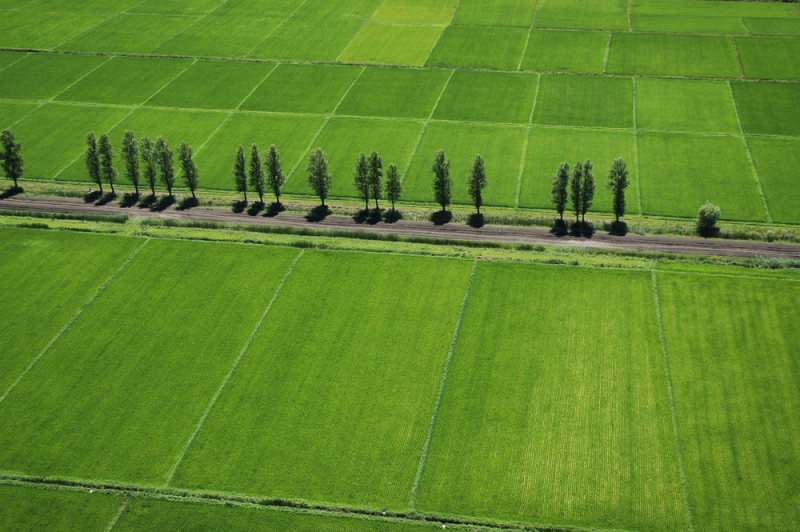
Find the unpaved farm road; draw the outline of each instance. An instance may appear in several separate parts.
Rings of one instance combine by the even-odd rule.
[[[263,225],[324,230],[360,231],[407,236],[457,240],[554,245],[567,245],[580,247],[653,252],[744,257],[776,257],[800,259],[800,245],[733,240],[630,235],[622,237],[598,232],[590,238],[552,235],[547,229],[525,227],[491,226],[476,228],[461,224],[435,225],[425,222],[399,221],[391,224],[380,222],[375,224],[359,223],[348,217],[329,216],[322,221],[309,222],[304,215],[283,213],[270,218],[261,214],[253,216],[224,209],[197,208],[178,210],[173,206],[157,212],[135,206],[126,208],[114,203],[95,205],[78,199],[62,198],[29,197],[18,195],[0,200],[0,209],[81,214],[115,215],[126,214],[133,216],[182,220],[197,220],[233,224]]]

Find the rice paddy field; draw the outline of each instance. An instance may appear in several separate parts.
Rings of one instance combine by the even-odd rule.
[[[689,217],[706,199],[721,205],[724,219],[798,224],[797,180],[779,169],[793,167],[800,135],[800,10],[793,3],[686,0],[211,0],[192,2],[138,0],[71,2],[64,0],[1,0],[0,13],[0,128],[12,128],[23,145],[27,179],[87,181],[82,156],[86,132],[108,132],[119,147],[124,131],[165,137],[174,145],[187,140],[195,149],[204,190],[233,190],[231,167],[237,146],[277,144],[288,175],[288,193],[310,195],[304,176],[307,154],[320,146],[331,158],[335,198],[357,197],[351,179],[358,154],[375,150],[401,170],[406,201],[432,203],[430,164],[435,151],[444,148],[453,161],[454,202],[467,203],[467,172],[476,153],[485,157],[490,184],[485,193],[486,204],[517,209],[549,209],[549,183],[560,162],[591,159],[601,182],[614,157],[623,156],[629,163],[632,182],[629,212],[662,217]],[[604,213],[612,210],[608,194],[600,194],[593,209]]]

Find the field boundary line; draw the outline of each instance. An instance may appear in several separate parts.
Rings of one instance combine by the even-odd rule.
[[[106,526],[102,532],[111,532],[114,528],[122,515],[129,505],[130,499],[126,497],[115,514]]]
[[[732,41],[736,55],[737,60],[737,64],[739,68],[741,76],[739,77],[742,79],[746,79],[746,75],[737,40],[735,36],[731,36],[730,38]]]
[[[249,100],[258,88],[266,82],[266,81],[278,67],[279,63],[275,63],[272,69],[271,68],[262,79],[254,85],[254,86],[245,96],[239,103],[235,108],[234,111],[240,111],[242,106]]]
[[[423,67],[427,67],[428,62],[433,54],[433,53],[440,43],[441,39],[447,28],[453,25],[461,4],[461,0],[458,0],[457,4],[453,11],[450,21],[447,25],[444,25],[443,29],[430,51],[428,55],[423,63]]]
[[[219,131],[231,118],[236,113],[233,111],[229,111],[226,116],[220,123],[208,136],[195,151],[194,154],[195,157],[199,155],[203,149],[210,141]]]
[[[250,49],[241,57],[248,57],[265,42],[271,37],[291,19],[310,1],[308,0],[304,0],[283,20],[278,24],[270,31],[267,34],[264,38],[260,40]]]
[[[528,31],[526,39],[518,65],[516,70],[521,71],[525,56],[527,52],[533,29],[533,25],[535,20],[538,7],[539,3],[539,0],[535,0],[534,8],[532,14],[530,23],[528,27]]]
[[[101,62],[96,66],[91,69],[69,84],[60,91],[49,98],[48,101],[57,101],[56,98],[61,95],[86,78],[91,74],[114,59],[113,57],[109,57],[109,59]]]
[[[611,45],[614,33],[613,31],[610,31],[604,56],[604,63],[602,73],[607,75],[608,61],[609,63]]]
[[[40,102],[31,109],[25,113],[19,118],[5,128],[6,129],[11,129],[31,115],[38,110],[46,105],[46,102]]]
[[[637,206],[640,215],[643,215],[641,184],[642,175],[641,174],[639,156],[639,134],[637,115],[637,93],[638,87],[636,77],[632,78],[633,88],[633,127],[634,152],[636,175],[636,184]]]
[[[159,45],[159,48],[179,37],[195,26],[200,22],[204,20],[214,12],[219,9],[227,3],[227,0],[223,0],[221,2],[211,9],[200,15],[196,19],[196,20],[177,33],[174,34],[165,41]],[[192,15],[186,14],[190,16]]]
[[[475,277],[477,266],[477,260],[474,260],[465,292],[460,307],[443,370],[439,388],[435,401],[426,437],[411,490],[409,502],[409,507],[414,511],[418,489],[425,467],[432,439],[436,425],[442,399],[445,389],[450,368],[457,343],[461,326]]]
[[[632,23],[632,0],[628,0],[627,5],[627,14],[628,30],[629,32],[633,32]]]
[[[535,24],[538,13],[540,2],[540,0],[536,0],[535,6],[530,28],[533,31],[535,28]]]
[[[150,240],[149,236],[132,252],[112,274],[94,293],[89,300],[85,302],[50,340],[40,352],[34,358],[17,378],[6,390],[0,397],[0,404],[4,401],[10,393],[31,370],[78,318],[106,289],[127,267],[130,263],[139,253]]]
[[[530,113],[526,130],[526,135],[523,147],[522,159],[521,160],[515,199],[514,209],[518,211],[524,172],[527,164],[527,159],[530,142],[530,137],[533,129],[532,124],[534,114],[538,100],[540,90],[541,74],[537,75],[536,89]]]
[[[28,52],[26,53],[21,53],[19,58],[4,66],[0,68],[0,72],[1,72],[9,68],[17,63],[22,60],[31,55],[33,55],[33,52]]]
[[[739,128],[740,137],[745,149],[746,154],[751,167],[753,177],[757,185],[764,209],[767,221],[772,223],[773,219],[769,207],[765,192],[759,176],[757,168],[748,142],[744,130],[736,99],[730,81],[727,83],[737,119],[737,123]]]
[[[93,30],[109,21],[129,12],[131,10],[146,2],[148,0],[141,0],[141,1],[133,5],[126,9],[113,14],[71,37],[53,47],[52,50],[57,50],[63,46],[87,34]]]
[[[669,361],[669,353],[665,336],[658,285],[656,269],[651,269],[651,282],[654,299],[656,317],[662,354],[662,363],[668,395],[674,443],[679,467],[679,472],[683,493],[686,512],[687,525],[690,532],[694,532],[693,515],[689,498],[688,483],[680,444],[679,425],[674,397],[674,392]]]
[[[337,56],[334,60],[334,62],[339,62],[341,58],[356,39],[372,22],[373,19],[380,9],[382,9],[388,0],[382,0],[380,3],[368,18],[366,16],[359,28],[354,34],[350,41],[345,45]]]
[[[182,462],[185,456],[214,407],[236,369],[251,346],[256,336],[269,314],[275,302],[278,298],[300,259],[305,251],[301,249],[288,269],[248,338],[246,340],[229,370],[208,405],[189,438],[178,457],[168,472],[164,487],[169,486],[173,479],[178,467]]]

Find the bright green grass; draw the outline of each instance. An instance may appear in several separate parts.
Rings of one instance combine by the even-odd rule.
[[[57,96],[56,100],[116,104],[141,104],[189,65],[189,61],[128,57],[115,57]],[[58,56],[66,58],[73,56]]]
[[[655,15],[643,14],[637,14],[632,17],[632,24],[635,31],[681,33],[728,34],[736,34],[743,35],[748,33],[747,28],[739,17],[704,16],[670,15],[659,14]]]
[[[4,69],[11,64],[25,57],[27,54],[22,52],[0,51],[0,70]]]
[[[765,212],[758,188],[742,140],[735,137],[727,137],[656,133],[640,133],[638,137],[643,209],[648,214],[695,217],[698,208],[707,200],[721,207],[723,219],[738,220],[765,220]]]
[[[520,206],[528,207],[551,208],[550,195],[552,180],[562,162],[567,162],[572,169],[578,161],[590,160],[593,164],[596,187],[596,194],[592,210],[606,212],[611,211],[611,195],[605,186],[607,174],[614,159],[620,156],[627,161],[630,184],[626,192],[627,213],[637,213],[636,184],[635,147],[632,133],[621,131],[574,129],[535,128],[531,129],[526,162],[520,193]]]
[[[109,58],[85,56],[66,56],[47,54],[31,54],[0,72],[0,94],[3,98],[26,99],[30,100],[49,99],[58,94],[92,70],[108,60]]]
[[[449,24],[459,4],[459,0],[387,0],[372,17],[375,22],[418,24],[438,24],[445,25]]]
[[[769,207],[773,219],[778,222],[795,223],[800,223],[800,174],[796,171],[800,166],[800,139],[771,139],[751,137],[748,142]]]
[[[422,128],[422,122],[358,118],[335,118],[330,121],[310,149],[322,148],[328,157],[329,171],[334,177],[330,192],[331,196],[356,196],[357,192],[352,182],[357,159],[361,153],[369,154],[373,151],[377,151],[383,160],[384,170],[392,163],[396,164],[401,173],[411,158]],[[313,193],[307,183],[307,157],[302,160],[286,186],[286,191],[308,194]]]
[[[485,159],[488,185],[483,192],[484,203],[491,205],[514,206],[524,143],[527,131],[524,127],[450,123],[430,123],[417,151],[412,165],[403,182],[405,200],[433,202],[434,196],[432,187],[433,179],[431,168],[435,152],[442,148],[451,160],[452,195],[454,203],[471,203],[467,184],[475,157],[479,154]]]
[[[596,127],[629,128],[633,127],[633,83],[631,79],[623,78],[608,78],[585,76],[542,75],[533,122],[538,124],[591,126]]]
[[[672,431],[650,280],[646,272],[617,272],[510,264],[481,264],[478,269],[460,332],[418,498],[418,508],[476,516],[502,518],[535,523],[638,530],[683,530],[687,522]],[[511,309],[498,319],[498,309]]]
[[[179,14],[203,14],[213,12],[216,7],[220,5],[219,0],[195,0],[191,3],[187,3],[182,0],[145,0],[144,2],[136,3],[134,7],[130,8],[127,12],[138,13]]]
[[[362,27],[362,23],[359,19],[344,17],[336,17],[325,21],[309,22],[292,19],[279,27],[251,51],[247,55],[249,57],[314,61],[334,61]],[[319,26],[324,24],[324,30]]]
[[[738,37],[736,43],[741,59],[745,77],[752,79],[765,79],[796,80],[800,79],[800,39],[788,39],[764,37]]]
[[[165,137],[175,154],[175,166],[179,167],[177,152],[180,143],[185,141],[197,151],[207,137],[222,123],[226,116],[223,112],[172,110],[139,109],[130,114],[108,133],[113,145],[119,154],[124,133],[129,130],[134,132],[137,139],[148,135],[154,143],[159,136]],[[71,135],[68,145],[73,147],[73,157],[81,156],[73,160],[65,170],[56,176],[58,179],[84,181],[88,180],[84,157],[86,132],[93,130],[98,134],[106,132],[109,126],[100,126],[93,124],[85,126],[86,131],[80,134]],[[125,182],[123,160],[118,156],[115,161],[119,180]],[[204,185],[204,169],[200,167],[200,185]],[[129,113],[129,109],[115,109],[122,112],[118,120]],[[76,108],[79,112],[84,113],[83,108]]]
[[[457,315],[469,277],[470,262],[411,257],[325,252],[305,252],[282,293],[177,472],[174,486],[222,489],[237,492],[394,508],[405,508],[425,439]]]
[[[737,78],[741,76],[736,56],[734,44],[730,37],[712,36],[625,33],[617,33],[613,36],[607,72],[615,73],[674,76],[727,77]]]
[[[0,102],[0,129],[4,129],[9,128],[36,108],[38,104],[34,103],[12,102]],[[3,172],[0,168],[0,174]]]
[[[633,0],[633,13],[638,14],[708,17],[784,17],[791,18],[795,16],[790,5],[776,2],[728,1],[724,2],[697,0],[671,0],[667,2],[660,0]]]
[[[288,249],[152,240],[72,325],[2,403],[0,422],[6,429],[0,435],[0,466],[3,470],[162,484],[207,406],[257,322],[297,251]]]
[[[106,526],[117,512],[122,502],[122,498],[110,495],[48,490],[27,487],[11,486],[0,486],[0,529],[6,531],[21,532],[25,531],[72,532],[79,530],[83,532],[104,532]]]
[[[225,3],[214,11],[214,15],[221,15],[239,17],[252,17],[256,11],[261,15],[276,16],[284,19],[293,13],[297,9],[297,4],[296,0],[232,0]],[[173,0],[179,2],[183,0]]]
[[[359,75],[362,69],[358,67],[323,65],[306,65],[280,64],[240,107],[246,110],[275,111],[306,113],[331,113],[353,82]]]
[[[539,28],[565,28],[596,29],[628,31],[627,13],[627,0],[593,0],[589,2],[582,0],[539,0],[534,27]]]
[[[130,109],[60,104],[47,104],[27,116],[14,127],[15,135],[24,147],[25,167],[25,178],[50,179],[55,177],[75,160],[85,150],[85,140],[88,132],[95,131],[98,135],[107,130],[129,113]],[[85,170],[80,174],[85,176]]]
[[[189,17],[165,15],[135,14],[123,14],[115,18],[112,18],[74,39],[58,47],[60,50],[126,53],[149,53],[154,51],[162,44],[191,25],[197,18]]]
[[[437,119],[528,124],[536,95],[538,76],[534,74],[525,74],[490,72],[456,71],[443,94],[434,115]]]
[[[161,45],[155,52],[161,54],[183,55],[213,57],[230,57],[234,58],[243,57],[263,40],[265,35],[269,33],[283,21],[283,17],[269,17],[255,18],[251,16],[218,15],[214,14],[205,18]]]
[[[732,83],[732,88],[743,128],[746,133],[800,136],[800,105],[800,84],[772,83]]]
[[[0,338],[0,396],[19,377],[27,366],[79,309],[134,250],[138,243],[132,239],[70,233],[59,234],[41,231],[19,230],[2,230],[0,236],[0,277],[9,281],[0,293],[0,314],[4,315],[3,332]]]
[[[489,26],[459,26],[453,25],[446,28],[426,64],[433,66],[469,67],[503,69],[509,70],[516,69],[523,52],[528,30],[521,28],[493,27]]]
[[[423,65],[437,42],[444,28],[439,26],[417,26],[370,24],[365,26],[347,47],[337,59],[342,62],[351,63],[390,64],[407,65]]]
[[[742,20],[753,35],[781,35],[800,36],[800,19],[770,18],[746,18]]]
[[[251,147],[254,143],[258,145],[262,155],[266,154],[271,144],[275,144],[280,154],[284,173],[287,175],[304,154],[310,142],[319,130],[325,120],[321,117],[291,116],[281,116],[261,114],[236,114],[229,119],[196,155],[196,162],[202,173],[202,186],[208,188],[230,190],[234,188],[232,173],[237,146],[243,146],[249,161]]]
[[[636,80],[636,114],[637,126],[642,129],[739,133],[739,125],[735,106],[727,82],[642,78]]]
[[[71,11],[85,13],[102,13],[108,15],[112,15],[129,8],[138,3],[137,0],[122,0],[118,2],[109,2],[106,0],[86,0],[77,4],[69,0],[37,0],[37,2],[29,2],[25,10],[32,12],[66,12]],[[26,2],[17,2],[24,5]]]
[[[798,472],[800,468],[800,445],[796,436],[800,431],[800,401],[797,360],[792,354],[800,353],[800,338],[796,329],[800,283],[782,281],[659,274],[659,283],[683,458],[696,531],[708,532],[772,530],[786,532],[793,531],[800,520]]]
[[[330,20],[340,18],[362,21],[366,21],[381,5],[383,0],[309,0],[303,4],[303,8],[295,13],[294,18],[300,21],[317,23],[321,22],[325,23]]]
[[[536,0],[461,0],[453,23],[463,25],[513,26],[528,28],[531,24]]]
[[[15,48],[52,49],[63,43],[81,34],[108,17],[102,14],[54,13],[33,13],[25,11],[18,11],[0,18],[0,46]]]
[[[603,72],[606,50],[610,34],[602,32],[548,31],[535,31],[531,32],[527,50],[521,66],[523,70],[534,70],[560,72],[581,72],[596,73]]]
[[[219,109],[235,109],[250,93],[252,89],[274,69],[275,65],[260,63],[245,63],[217,61],[198,61],[165,88],[148,101],[148,105],[172,107]]]
[[[382,68],[367,68],[352,88],[339,107],[336,113],[346,115],[415,118],[428,118],[450,75],[450,71],[440,70]]]

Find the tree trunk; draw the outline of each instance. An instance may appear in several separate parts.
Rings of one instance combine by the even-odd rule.
[[[248,202],[247,197],[247,191],[245,190],[243,190],[244,198],[244,202],[246,203]]]
[[[376,197],[375,200],[376,210],[380,210],[379,209],[378,199]]]
[[[100,182],[98,183],[101,195],[103,193],[103,189],[102,182]]]
[[[14,182],[14,187],[15,189],[18,188],[18,181],[16,177],[13,178]]]
[[[135,189],[135,194],[138,198],[139,194],[139,187],[138,183],[134,183]]]
[[[115,195],[115,191],[114,184],[113,182],[110,182],[111,190],[113,195]]]
[[[192,196],[196,201],[195,189],[191,189]]]

